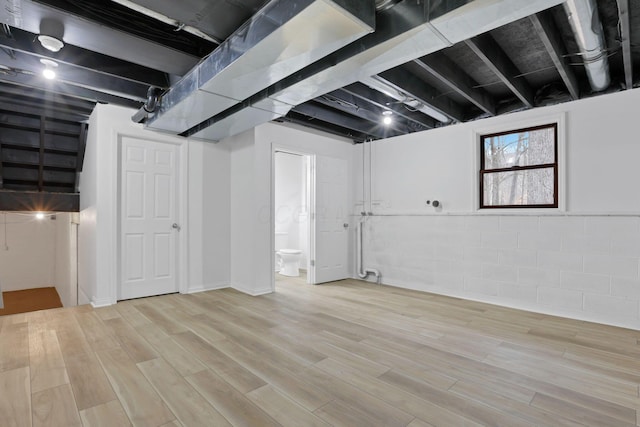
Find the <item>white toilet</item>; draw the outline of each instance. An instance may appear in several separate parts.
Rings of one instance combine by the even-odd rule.
[[[299,276],[299,265],[302,251],[294,249],[282,249],[276,253],[280,260],[280,269],[279,274],[286,276],[296,277]]]
[[[299,276],[300,261],[302,252],[301,250],[284,248],[288,242],[288,232],[275,232],[275,239],[276,261],[276,269],[281,275],[295,277]]]

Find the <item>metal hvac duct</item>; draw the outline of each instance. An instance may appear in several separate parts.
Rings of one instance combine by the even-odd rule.
[[[305,68],[250,98],[242,106],[211,117],[182,134],[208,140],[218,140],[249,129],[285,114],[294,106],[355,82],[361,80],[490,30],[560,4],[565,0],[453,0],[449,1],[406,1],[395,4],[391,9],[378,13],[376,20],[376,31]]]
[[[608,53],[606,48],[603,28],[599,16],[597,6],[595,0],[569,0],[563,5],[566,12],[582,57],[590,85],[594,91],[601,91],[607,89],[610,83],[608,60]]]
[[[161,98],[159,110],[146,124],[147,128],[180,134],[207,119],[230,108],[258,92],[306,66],[373,31],[375,24],[375,0],[272,0],[184,77]]]

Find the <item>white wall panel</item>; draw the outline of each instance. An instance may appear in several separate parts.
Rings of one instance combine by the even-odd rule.
[[[33,288],[54,286],[56,261],[55,255],[56,245],[56,221],[47,217],[42,220],[37,220],[34,215],[27,215],[12,213],[0,214],[0,281],[3,291],[9,291]]]

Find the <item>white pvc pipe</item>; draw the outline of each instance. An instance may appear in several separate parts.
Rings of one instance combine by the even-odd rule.
[[[176,27],[176,31],[181,30],[217,44],[221,44],[222,41],[215,38],[194,27],[187,25],[165,15],[135,3],[129,0],[113,0],[114,2],[150,17],[172,26]]]
[[[366,279],[369,274],[373,274],[376,279],[376,283],[380,283],[381,278],[381,274],[378,270],[374,269],[363,269],[362,239],[363,239],[362,221],[358,221],[356,228],[356,255],[357,273],[358,277],[362,279]]]

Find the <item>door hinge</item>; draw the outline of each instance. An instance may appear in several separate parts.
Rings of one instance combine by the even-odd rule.
[[[311,260],[310,263],[311,266],[315,266],[315,260]]]

